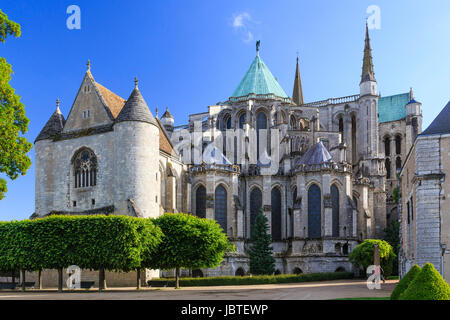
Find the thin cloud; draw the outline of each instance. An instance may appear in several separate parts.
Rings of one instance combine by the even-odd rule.
[[[254,40],[253,32],[250,29],[252,25],[254,22],[251,17],[249,13],[245,12],[240,12],[242,13],[236,14],[234,15],[232,21],[232,26],[235,31],[235,32],[239,33],[243,42],[248,43]]]

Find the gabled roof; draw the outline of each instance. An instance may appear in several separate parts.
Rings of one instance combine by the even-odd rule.
[[[94,81],[94,83],[107,106],[110,110],[114,118],[117,118],[118,115],[122,109],[126,101],[122,98],[108,89],[97,82]]]
[[[323,144],[322,141],[321,141],[310,147],[304,155],[296,162],[295,167],[299,166],[300,165],[316,165],[328,162],[332,160],[332,158],[330,154],[326,148]]]
[[[35,141],[36,142],[40,140],[44,140],[49,138],[53,138],[56,134],[59,134],[63,129],[65,122],[64,116],[62,114],[58,106],[57,108],[45,125],[37,137]]]
[[[276,96],[284,98],[288,98],[288,97],[275,78],[259,56],[258,54],[253,61],[250,67],[236,89],[233,93],[232,97],[241,97],[246,96],[250,94],[263,95],[268,94],[272,94]]]
[[[137,86],[136,86],[117,117],[115,122],[130,121],[136,121],[145,122],[149,123],[156,124],[156,122],[148,107]]]
[[[446,134],[450,133],[450,100],[447,104],[439,114],[428,127],[425,131],[424,131],[418,136],[423,136],[439,134]]]
[[[378,122],[380,123],[399,120],[406,118],[406,106],[410,101],[410,93],[404,93],[396,95],[383,97],[379,98],[378,103]]]

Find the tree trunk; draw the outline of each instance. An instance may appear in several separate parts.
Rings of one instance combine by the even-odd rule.
[[[141,289],[141,269],[137,269],[137,285],[136,289],[139,290]]]
[[[105,270],[106,269],[103,268],[99,269],[99,291],[102,291],[106,289],[106,285]]]
[[[38,273],[38,282],[39,288],[41,291],[43,287],[42,284],[42,270],[39,270]]]
[[[174,288],[178,289],[179,287],[179,267],[176,267],[176,287]]]
[[[15,271],[12,271],[11,275],[12,281],[13,286],[15,283]]]
[[[58,268],[58,292],[62,292],[63,286],[63,268]]]
[[[26,282],[25,274],[25,270],[23,269],[21,270],[22,284],[22,291],[25,291],[26,290],[26,286],[24,285],[26,285],[25,280]]]

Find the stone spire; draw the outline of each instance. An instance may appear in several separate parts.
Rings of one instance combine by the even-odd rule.
[[[58,98],[55,103],[57,104],[56,109],[39,134],[35,141],[36,142],[42,140],[48,139],[52,139],[57,135],[61,133],[63,129],[65,124],[65,120],[64,117],[61,112],[59,106],[60,102]]]
[[[301,79],[300,75],[299,64],[299,58],[297,57],[296,69],[294,85],[292,99],[296,105],[300,105],[304,104]]]
[[[371,51],[369,32],[368,25],[366,21],[366,36],[365,40],[364,57],[363,62],[361,79],[361,83],[367,81],[376,81],[375,79],[373,67],[372,50]]]

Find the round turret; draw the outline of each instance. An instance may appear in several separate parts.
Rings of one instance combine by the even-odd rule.
[[[169,111],[167,106],[166,110],[161,119],[161,122],[166,130],[170,133],[172,133],[174,129],[174,118]]]

